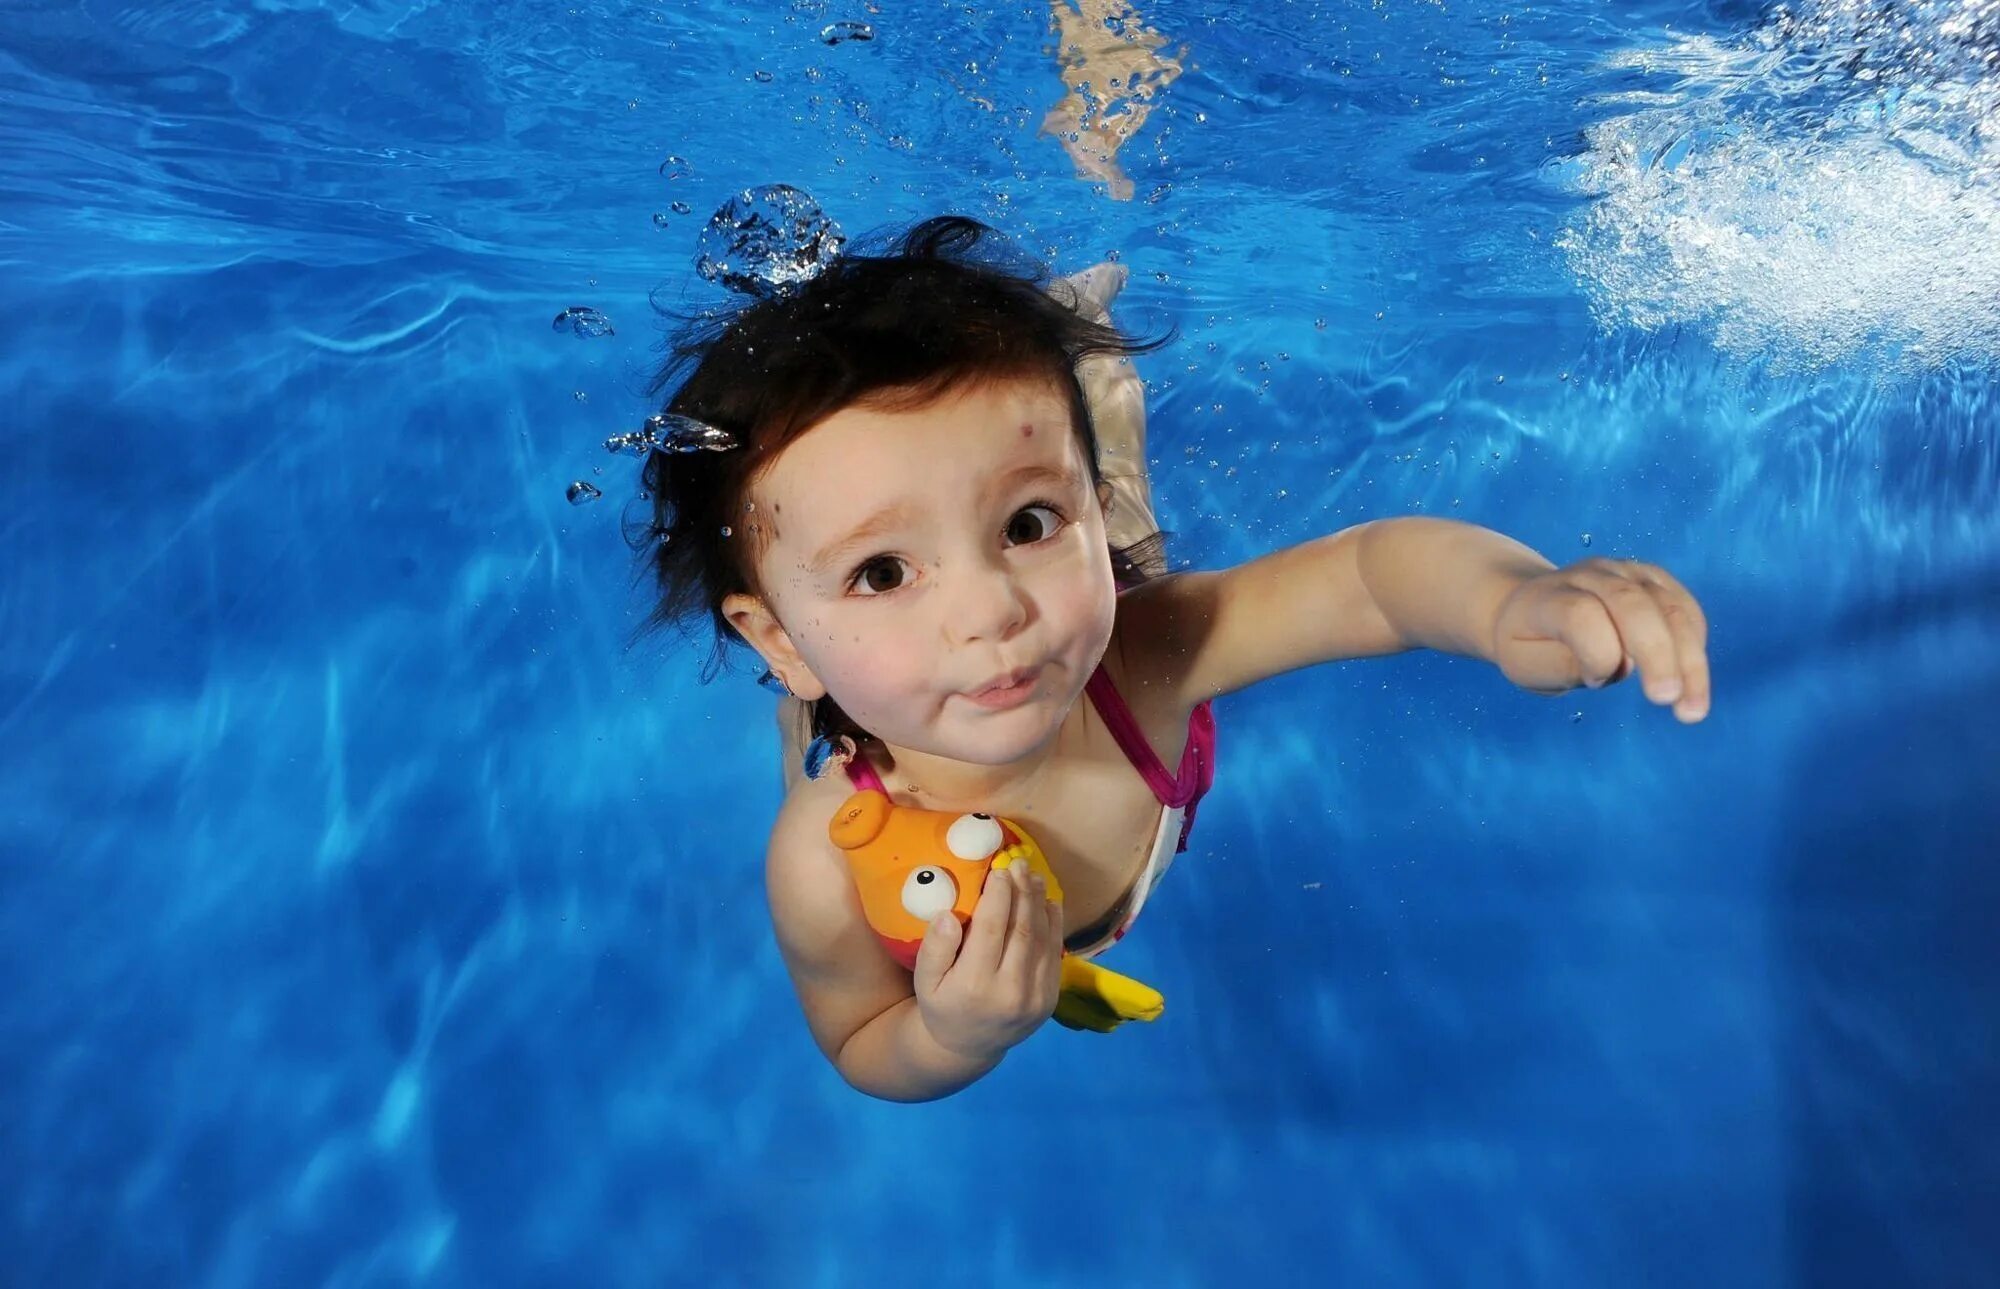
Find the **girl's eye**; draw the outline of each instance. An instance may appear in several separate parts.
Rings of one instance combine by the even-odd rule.
[[[864,598],[894,591],[902,585],[901,560],[895,557],[883,556],[868,561],[857,570],[850,581],[850,589],[861,593]]]
[[[865,599],[894,592],[906,584],[905,562],[899,557],[885,555],[872,558],[857,568],[848,581],[848,589]],[[1063,527],[1063,513],[1050,502],[1034,502],[1016,512],[1005,530],[1006,539],[1017,544],[1026,545],[1048,540]]]
[[[1052,535],[1062,526],[1063,516],[1057,508],[1047,502],[1037,502],[1025,507],[1014,516],[1007,529],[1007,536],[1023,545],[1045,540]],[[1047,512],[1048,519],[1031,519],[1024,524],[1024,519],[1034,516],[1036,512]]]

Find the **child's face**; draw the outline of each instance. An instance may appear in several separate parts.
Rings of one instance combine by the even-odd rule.
[[[1108,646],[1116,604],[1102,514],[1062,391],[1042,382],[1006,382],[954,393],[927,407],[902,413],[849,407],[813,427],[782,452],[756,481],[746,522],[764,528],[758,576],[768,598],[733,597],[724,611],[802,698],[830,694],[861,727],[892,745],[972,763],[1002,764],[1021,758],[1053,736]],[[1018,695],[974,697],[996,677],[1031,671]]]

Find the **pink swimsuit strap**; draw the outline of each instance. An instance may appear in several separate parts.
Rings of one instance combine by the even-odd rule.
[[[888,795],[888,791],[877,773],[858,748],[855,755],[846,762],[846,771],[851,782],[857,791],[873,790]]]
[[[1215,775],[1215,723],[1211,703],[1204,701],[1191,712],[1187,739],[1178,773],[1170,774],[1145,737],[1130,710],[1100,662],[1085,689],[1113,737],[1164,807],[1186,809],[1177,849],[1184,852],[1198,803],[1212,785]],[[874,790],[888,795],[886,787],[866,757],[858,752],[846,764],[846,773],[856,790]]]
[[[1144,735],[1101,663],[1085,688],[1116,741],[1164,807],[1187,809],[1176,852],[1185,850],[1199,801],[1213,784],[1215,773],[1215,722],[1211,703],[1203,700],[1190,714],[1188,735],[1177,774],[1170,775]]]

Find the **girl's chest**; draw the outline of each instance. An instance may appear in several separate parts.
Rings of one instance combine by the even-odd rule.
[[[1158,836],[1164,806],[1104,723],[1084,698],[1065,732],[1054,771],[1017,801],[996,805],[994,812],[1013,818],[1039,842],[1064,890],[1064,924],[1070,931],[1093,924],[1119,902],[1143,873]],[[1189,727],[1186,713],[1148,712],[1135,705],[1132,712],[1154,753],[1170,771],[1179,766]]]
[[[1070,931],[1096,923],[1120,900],[1142,874],[1159,829],[1162,807],[1150,790],[1123,764],[1126,776],[1082,774],[1032,807],[1013,811],[1010,816],[1030,833],[1041,846],[1064,892],[1064,925]]]

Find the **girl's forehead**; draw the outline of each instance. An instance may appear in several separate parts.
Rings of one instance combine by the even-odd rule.
[[[996,472],[1037,464],[1074,472],[1082,469],[1068,402],[1054,390],[1042,385],[1015,384],[975,390],[906,411],[855,405],[824,419],[786,447],[765,470],[757,488],[793,525],[835,521],[890,501],[920,500],[927,494],[955,494],[976,486]]]

